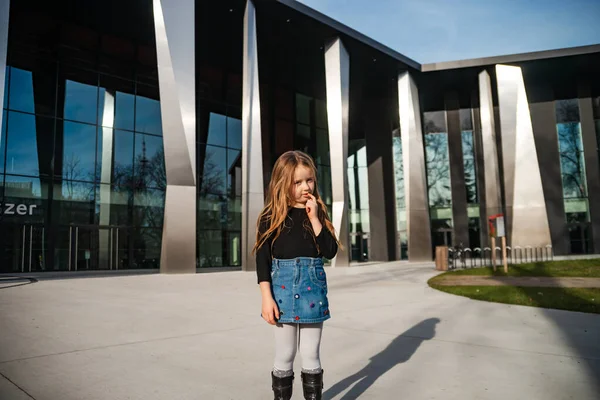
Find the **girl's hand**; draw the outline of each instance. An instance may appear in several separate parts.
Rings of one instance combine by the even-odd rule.
[[[278,307],[274,299],[270,296],[267,298],[263,297],[262,304],[262,312],[261,316],[266,322],[272,325],[275,325],[280,316]]]
[[[318,217],[318,204],[315,197],[309,193],[308,198],[306,205],[306,210],[315,235],[318,236],[322,229],[322,225]]]
[[[318,215],[317,211],[318,209],[318,205],[316,199],[312,194],[308,194],[307,197],[308,197],[307,202],[305,207],[310,221],[318,220]]]

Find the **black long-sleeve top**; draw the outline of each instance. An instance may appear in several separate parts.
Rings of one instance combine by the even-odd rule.
[[[279,236],[273,244],[271,238],[267,239],[263,245],[256,252],[257,273],[258,283],[265,281],[271,281],[271,267],[273,258],[284,259],[292,259],[298,257],[324,257],[331,260],[336,255],[338,248],[335,238],[324,224],[322,230],[316,238],[316,245],[311,232],[306,229],[304,225],[308,226],[312,229],[305,209],[291,207],[286,218],[284,228]],[[263,220],[259,226],[259,234],[268,231],[268,223]]]

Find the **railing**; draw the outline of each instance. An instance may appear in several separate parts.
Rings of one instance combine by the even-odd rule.
[[[448,248],[448,269],[487,267],[485,266],[493,266],[493,252],[495,252],[496,265],[502,265],[502,249],[496,246],[493,250],[489,247],[471,249],[458,246]],[[506,249],[507,265],[545,261],[550,261],[554,259],[553,250],[551,244],[544,247],[520,246],[511,247],[507,245]]]

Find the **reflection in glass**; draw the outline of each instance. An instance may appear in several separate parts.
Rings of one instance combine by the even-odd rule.
[[[166,173],[164,163],[164,154],[162,137],[140,134],[136,134],[135,143],[135,183],[137,188],[143,188],[147,187],[158,188],[162,190],[166,190]]]
[[[94,198],[95,192],[95,184],[70,181],[62,181],[64,182],[54,184],[53,197],[53,202],[54,214],[61,224],[92,224],[94,220],[95,210]]]
[[[15,112],[8,112],[8,132],[6,140],[7,144],[6,171],[8,173],[38,176],[40,172],[39,163],[39,158],[37,146],[37,142],[36,119],[34,115]],[[53,136],[51,131],[49,132],[40,132],[40,134]]]
[[[318,100],[315,100],[315,121],[317,128],[326,129],[327,129],[328,125],[327,116],[326,102],[321,100],[316,99]]]
[[[133,174],[134,140],[134,136],[133,132],[116,130],[114,132],[113,145],[114,163],[112,171],[112,183],[118,186],[126,186],[132,184]],[[98,146],[98,161],[102,160],[103,148],[102,142],[99,137]],[[103,134],[110,134],[110,130],[102,129]],[[111,183],[111,182],[106,182],[102,180],[103,183]]]
[[[580,121],[579,107],[577,99],[570,99],[566,100],[559,100],[555,102],[556,114],[557,119],[557,123],[576,122]]]
[[[436,207],[451,205],[450,167],[448,151],[448,137],[446,133],[432,133],[425,135],[426,159],[429,200],[429,206]]]
[[[156,228],[161,228],[163,225],[164,212],[165,192],[161,190],[147,189],[142,191],[137,191],[134,193],[133,224],[136,226]]]
[[[160,258],[162,239],[162,229],[141,228],[139,229],[135,229],[133,236],[133,248],[134,268],[159,268],[160,264]]]
[[[206,146],[206,150],[203,158],[200,159],[201,165],[201,172],[200,193],[205,194],[209,193],[214,194],[225,194],[227,178],[227,150],[224,148],[210,146]]]
[[[8,108],[8,90],[10,82],[10,67],[6,65],[5,70],[4,93],[3,94],[3,107],[1,108]]]
[[[587,222],[590,220],[588,198],[564,198],[564,205],[567,223],[576,223]]]
[[[559,123],[557,126],[563,188],[563,194],[564,198],[583,198],[587,197],[587,190],[585,164],[581,134],[581,128],[580,123]]]
[[[478,203],[478,198],[476,174],[475,159],[475,152],[473,136],[473,131],[462,131],[462,146],[464,170],[464,178],[467,197],[467,203]]]
[[[162,135],[162,123],[160,105],[160,101],[138,95],[136,96],[135,111],[135,130],[139,132],[160,135]]]
[[[297,126],[296,135],[302,138],[306,139],[310,139],[311,137],[311,130],[310,126],[299,124],[297,124]],[[308,143],[307,141],[303,141],[301,142],[309,144]]]
[[[316,128],[316,147],[317,145],[315,160],[315,164],[326,165],[330,165],[329,140],[328,131],[325,129]]]
[[[472,131],[473,129],[471,109],[460,109],[459,112],[461,130],[466,131]]]
[[[206,194],[199,197],[198,204],[198,226],[204,229],[221,229],[225,223],[227,216],[227,203],[218,196],[216,195]]]
[[[227,117],[223,115],[211,112],[209,116],[209,125],[208,132],[207,143],[211,145],[221,146],[225,147],[227,138]]]
[[[77,82],[70,80],[66,80],[65,89],[64,119],[95,124],[97,123],[97,113],[98,91],[97,86]]]
[[[235,149],[242,149],[242,124],[241,120],[236,118],[228,117],[227,120],[227,132],[228,138],[227,147]]]
[[[598,156],[599,160],[600,158],[600,119],[596,119],[598,120],[595,120],[595,125],[596,139]]]
[[[0,172],[4,172],[5,163],[6,135],[6,131],[8,114],[6,110],[2,110],[2,117],[0,133]]]
[[[104,226],[112,225],[115,226],[127,226],[131,224],[130,217],[130,203],[132,200],[132,193],[131,189],[124,187],[114,187],[110,185],[102,184],[96,185],[95,208],[95,223]]]
[[[223,266],[223,234],[221,230],[205,231],[203,230],[198,232],[199,252],[199,267],[219,267]]]
[[[230,197],[237,197],[242,195],[242,185],[241,162],[242,164],[241,155],[241,151],[235,150],[227,150],[227,178],[228,188],[227,190]]]
[[[241,230],[242,219],[241,208],[241,197],[238,197],[234,199],[229,199],[227,205],[227,216],[228,222],[227,229],[232,230]]]
[[[447,132],[446,123],[446,115],[445,111],[434,111],[424,113],[424,131],[426,134],[433,133],[442,133]]]
[[[399,129],[394,131],[393,138],[393,151],[394,163],[395,185],[396,202],[396,206],[398,210],[406,208],[405,207],[404,175],[403,168],[402,141],[401,140]]]
[[[311,99],[310,97],[300,94],[296,94],[296,121],[303,124],[310,125],[311,121],[310,115]]]
[[[10,90],[8,106],[11,110],[21,111],[31,113],[35,113],[35,108],[32,72],[13,67],[10,67]],[[6,102],[4,107],[7,107]]]
[[[99,123],[106,127],[128,130],[134,130],[134,108],[135,102],[134,87],[134,83],[128,81],[115,78],[111,76],[100,75],[99,105],[98,119]]]
[[[331,207],[332,203],[332,192],[331,171],[331,167],[322,165],[318,165],[318,178],[319,192],[321,197],[323,201],[327,206]]]
[[[62,176],[66,180],[94,181],[95,174],[96,154],[96,127],[92,125],[64,121]]]

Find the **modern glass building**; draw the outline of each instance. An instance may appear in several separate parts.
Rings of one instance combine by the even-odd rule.
[[[255,237],[255,224],[274,162],[284,152],[295,148],[310,153],[318,164],[320,189],[345,248],[331,264],[345,267],[352,261],[431,260],[436,245],[489,246],[488,217],[505,214],[508,242],[512,246],[552,246],[556,255],[600,253],[600,45],[454,62],[423,65],[293,0],[182,0],[78,1],[4,0],[0,2],[0,124],[0,269],[2,273],[160,268],[165,273],[195,272],[197,268],[230,267],[254,268],[250,251]]]

